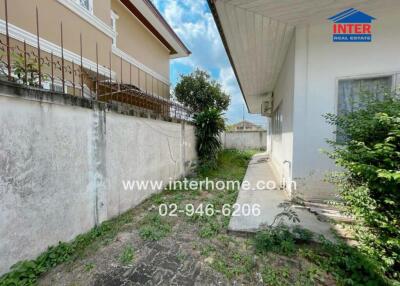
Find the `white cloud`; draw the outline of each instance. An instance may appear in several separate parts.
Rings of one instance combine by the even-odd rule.
[[[176,60],[177,62],[191,66],[192,68],[199,67],[208,70],[215,68],[221,68],[227,65],[227,58],[212,16],[207,7],[206,1],[196,0],[164,0],[163,5],[164,9],[163,14],[167,21],[192,52],[192,56]]]

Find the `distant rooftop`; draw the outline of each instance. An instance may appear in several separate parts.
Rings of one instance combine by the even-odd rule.
[[[233,130],[243,130],[252,131],[263,130],[265,129],[261,126],[249,121],[245,120],[244,120],[230,126]]]

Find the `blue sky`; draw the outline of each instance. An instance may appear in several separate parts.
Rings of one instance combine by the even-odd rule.
[[[181,74],[188,74],[198,67],[209,72],[215,80],[221,84],[225,92],[231,96],[231,103],[228,110],[225,115],[229,123],[234,123],[242,121],[244,101],[233,71],[231,67],[216,26],[213,17],[205,0],[153,0],[153,2],[160,11],[167,21],[191,51],[192,55],[186,58],[173,60],[171,63],[171,79],[172,85],[175,85]],[[265,117],[249,114],[245,107],[245,119],[256,123],[265,126],[266,122]]]

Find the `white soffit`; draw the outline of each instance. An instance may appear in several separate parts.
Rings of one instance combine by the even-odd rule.
[[[228,48],[250,112],[259,113],[263,95],[273,91],[296,26],[323,23],[331,16],[351,7],[358,9],[371,14],[377,10],[399,7],[400,0],[211,0],[214,4]]]
[[[325,22],[327,18],[349,8],[355,8],[367,13],[373,13],[373,11],[380,10],[383,8],[392,8],[395,6],[399,7],[399,0],[218,0],[215,2],[221,2],[252,12],[286,23],[293,25],[300,25]]]
[[[237,72],[238,77],[250,112],[260,113],[260,109],[261,95],[273,90],[281,67],[285,58],[291,39],[293,36],[294,26],[289,24],[283,23],[231,4],[227,1],[217,0],[215,4],[228,47]]]

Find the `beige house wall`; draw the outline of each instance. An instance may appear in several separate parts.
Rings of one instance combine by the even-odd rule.
[[[111,27],[111,20],[110,16],[111,2],[110,0],[93,0],[93,14],[103,21],[105,23]]]
[[[132,56],[140,62],[166,78],[169,78],[169,50],[144,26],[119,0],[111,0],[111,9],[117,14],[119,18],[117,21],[117,32],[118,34],[116,44],[117,48]]]
[[[96,61],[96,42],[98,43],[99,51],[99,64],[108,67],[109,57],[109,53],[111,50],[111,38],[98,29],[64,6],[54,0],[28,0],[8,0],[8,17],[10,23],[24,30],[36,35],[36,21],[35,10],[37,5],[39,12],[39,21],[40,37],[49,41],[61,47],[60,28],[60,23],[63,23],[64,48],[77,54],[80,54],[80,33],[82,33],[83,45],[83,54],[85,58]],[[103,17],[106,9],[110,10],[110,5],[108,0],[101,0],[102,5],[99,5],[98,1],[94,1],[94,13],[99,13],[99,17]],[[0,5],[1,9],[0,18],[4,20],[4,0],[0,0]]]
[[[93,12],[95,16],[111,28],[111,10],[118,14],[117,27],[118,34],[116,47],[136,60],[143,65],[141,69],[129,62],[127,58],[123,57],[121,71],[121,57],[112,52],[112,38],[108,35],[72,11],[57,0],[8,0],[8,15],[9,23],[32,34],[36,35],[36,5],[39,12],[39,21],[40,37],[56,45],[61,46],[60,24],[63,23],[63,39],[64,49],[80,55],[80,34],[82,34],[83,49],[82,53],[84,58],[96,63],[96,42],[98,46],[98,53],[99,65],[109,68],[110,64],[110,53],[112,70],[115,74],[115,79],[119,82],[135,84],[148,93],[165,97],[169,97],[169,87],[166,82],[169,78],[169,51],[119,0],[109,0],[93,1]],[[4,0],[0,0],[0,19],[5,20],[4,5]],[[143,66],[151,70],[156,77],[151,75],[143,71]],[[66,78],[71,81],[71,77],[66,74]],[[155,77],[165,78],[160,81]]]

